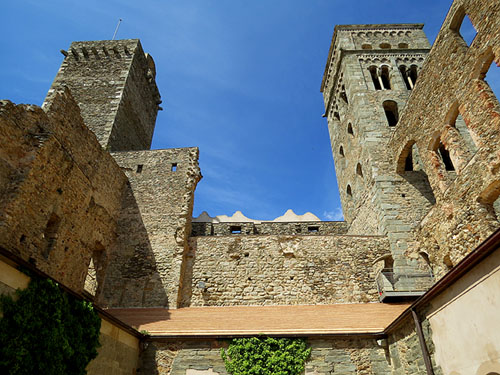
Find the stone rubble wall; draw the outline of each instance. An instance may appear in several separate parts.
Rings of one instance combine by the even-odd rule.
[[[373,302],[379,300],[374,278],[378,270],[377,259],[390,252],[387,238],[375,236],[278,236],[232,235],[230,236],[206,236],[190,238],[190,251],[188,257],[185,288],[183,289],[182,306],[278,305],[291,304],[320,304],[366,302]]]
[[[224,236],[233,234],[246,235],[324,235],[343,234],[347,233],[348,225],[344,222],[315,221],[313,222],[262,222],[258,223],[246,222],[223,222],[219,223],[197,222],[192,222],[192,232],[191,236]],[[240,231],[240,233],[231,233],[235,231]]]
[[[130,180],[123,196],[122,207],[118,222],[117,251],[112,259],[112,265],[106,278],[104,291],[99,297],[99,301],[104,307],[161,307],[176,308],[178,304],[178,294],[182,287],[186,256],[188,249],[188,238],[191,231],[191,222],[195,187],[201,176],[198,165],[198,148],[175,149],[111,153]]]
[[[500,139],[498,135],[500,128],[500,104],[484,77],[493,60],[500,64],[500,4],[496,1],[455,0],[427,60],[398,125],[389,142],[388,149],[393,159],[392,168],[405,178],[407,174],[402,168],[409,146],[414,143],[422,161],[423,169],[427,174],[436,202],[413,233],[413,245],[405,252],[407,257],[415,258],[422,252],[427,253],[437,275],[442,276],[478,245],[499,226],[498,218],[492,207],[500,192]],[[458,32],[463,13],[467,13],[478,33],[469,47]],[[436,149],[440,140],[449,153],[456,171],[447,171]],[[454,125],[459,114],[465,122],[465,128],[459,117]],[[471,147],[471,138],[476,147]],[[490,69],[500,69],[494,66]]]
[[[311,338],[306,339],[312,349],[310,358],[306,363],[305,375],[349,375],[353,374],[366,375],[385,375],[390,374],[390,360],[384,348],[378,346],[375,338]],[[228,375],[221,357],[221,348],[226,348],[229,342],[221,340],[168,340],[150,342],[141,357],[142,363],[141,371],[163,375]]]
[[[100,278],[105,269],[116,235],[116,221],[120,207],[122,191],[126,181],[125,176],[111,156],[101,148],[96,138],[83,123],[78,106],[67,89],[53,93],[50,101],[46,102],[43,110],[37,106],[15,105],[8,101],[1,101],[0,109],[0,246],[28,261],[55,279],[77,291],[82,291],[91,258],[99,251]]]

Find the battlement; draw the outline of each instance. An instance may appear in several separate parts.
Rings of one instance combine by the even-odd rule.
[[[85,41],[72,43],[67,51],[61,49],[64,59],[45,100],[46,103],[50,101],[55,91],[62,86],[68,87],[79,106],[84,122],[96,135],[102,147],[112,151],[143,150],[150,148],[157,114],[161,100],[155,80],[156,70],[152,57],[144,52],[138,39],[123,40]]]

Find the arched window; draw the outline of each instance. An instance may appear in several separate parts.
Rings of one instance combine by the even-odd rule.
[[[452,19],[450,26],[451,30],[455,31],[459,36],[463,39],[467,46],[470,46],[475,38],[477,31],[466,13],[464,8],[460,7],[456,12]]]
[[[382,43],[378,46],[382,49],[390,49],[391,47],[392,46],[388,43]]]
[[[418,74],[416,65],[411,65],[411,66],[408,72],[408,79],[412,88],[415,86],[417,79]]]
[[[448,150],[446,148],[440,141],[437,148],[435,151],[440,157],[445,167],[446,172],[447,171],[455,171],[455,169]]]
[[[372,48],[371,44],[370,44],[364,43],[366,44],[362,44],[362,49],[367,50],[371,50]]]
[[[352,197],[352,190],[350,185],[348,183],[346,190],[347,195],[350,197]]]
[[[358,163],[356,169],[356,174],[361,177],[363,177],[362,167],[360,163]]]
[[[390,81],[389,70],[388,66],[385,65],[381,67],[381,78],[384,89],[390,90],[391,88]]]
[[[370,73],[373,83],[375,90],[381,90],[382,88],[381,82],[379,80],[377,69],[377,67],[375,66],[370,66],[368,69]]]
[[[391,100],[388,100],[383,102],[383,106],[388,123],[389,126],[396,126],[399,119],[398,114],[398,107],[396,102]]]
[[[401,65],[400,67],[399,65],[399,70],[403,79],[403,83],[404,82],[407,89],[410,90],[414,87],[413,86],[410,82],[408,78],[408,71],[406,66],[405,65]]]
[[[339,150],[339,154],[342,156],[345,156],[343,146],[340,146]]]
[[[348,123],[348,127],[347,130],[348,134],[354,135],[352,125],[351,123]]]

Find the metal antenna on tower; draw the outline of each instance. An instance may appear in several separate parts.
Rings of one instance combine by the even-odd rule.
[[[120,18],[116,27],[112,40],[115,40],[116,35],[118,31],[120,25],[122,21],[122,19]]]

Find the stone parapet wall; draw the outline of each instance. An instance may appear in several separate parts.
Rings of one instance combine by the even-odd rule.
[[[182,297],[183,306],[277,305],[290,304],[323,304],[377,301],[378,297],[375,281],[377,267],[376,260],[390,252],[387,238],[375,236],[278,236],[232,235],[230,236],[203,236],[190,238],[186,277]]]
[[[129,183],[123,196],[121,213],[118,222],[117,251],[111,261],[111,266],[106,278],[105,289],[99,297],[99,303],[109,307],[177,307],[178,294],[182,284],[186,256],[188,249],[187,241],[191,230],[191,222],[195,187],[201,176],[198,165],[198,148],[183,148],[178,149],[126,152],[121,152],[112,154],[129,179]]]
[[[260,222],[256,223],[248,222],[223,222],[219,223],[197,222],[192,222],[192,236],[224,236],[233,234],[236,235],[322,235],[345,234],[348,228],[347,223],[343,222],[334,222],[317,221],[313,222]]]
[[[51,100],[44,105],[44,110],[36,106],[16,105],[4,100],[0,104],[0,246],[28,261],[52,277],[77,291],[82,291],[91,258],[95,258],[101,270],[105,270],[109,253],[116,237],[116,223],[126,178],[110,155],[102,149],[96,138],[83,123],[78,106],[67,89],[53,94]],[[97,277],[101,282],[102,275],[101,271]]]

